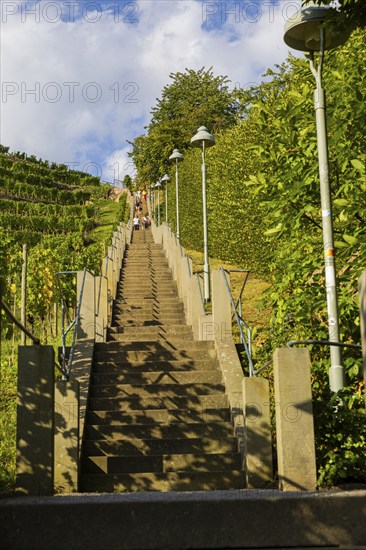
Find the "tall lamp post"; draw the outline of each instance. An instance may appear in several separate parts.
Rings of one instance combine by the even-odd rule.
[[[324,51],[338,46],[345,42],[350,34],[350,30],[340,33],[330,32],[323,24],[329,8],[307,4],[298,14],[296,20],[289,21],[285,26],[284,41],[290,47],[297,50],[310,53],[310,68],[317,84],[314,93],[314,105],[316,116],[316,122],[320,187],[322,216],[324,253],[325,257],[325,280],[327,299],[329,342],[339,342],[338,302],[337,297],[334,243],[331,204],[327,137],[325,92],[322,86],[322,73],[324,57]],[[336,392],[344,387],[344,373],[340,348],[331,344],[330,349],[331,365],[329,371],[329,378],[331,391]],[[319,52],[318,68],[315,68],[314,56],[315,51]]]
[[[158,226],[160,226],[160,190],[162,186],[161,182],[159,179],[155,185],[155,189],[156,187],[158,191]]]
[[[169,176],[166,173],[161,179],[161,183],[162,181],[165,185],[165,210],[166,218],[165,220],[167,224],[168,222],[168,184],[171,180]]]
[[[183,160],[184,156],[180,153],[178,149],[174,149],[172,154],[170,155],[169,160],[173,161],[174,159],[176,162],[176,233],[178,240],[180,239],[180,235],[179,214],[179,181],[178,166],[178,162]]]
[[[208,235],[207,212],[206,187],[206,176],[205,153],[205,149],[215,145],[215,138],[210,134],[205,126],[201,126],[196,133],[191,139],[191,144],[196,147],[202,147],[202,184],[203,206],[203,216],[204,238],[204,298],[205,302],[210,302],[210,273],[208,251]]]
[[[154,186],[152,183],[150,186],[150,203],[152,214],[154,214],[154,196]]]

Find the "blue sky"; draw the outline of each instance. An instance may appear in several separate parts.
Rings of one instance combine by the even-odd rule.
[[[282,39],[284,23],[295,15],[300,5],[300,0],[243,0],[239,1],[163,0],[104,1],[46,0],[26,2],[15,0],[1,0],[0,59],[1,63],[0,142],[10,148],[100,175],[103,181],[121,180],[126,174],[133,175],[133,166],[128,156],[129,146],[127,142],[144,133],[144,128],[149,122],[151,110],[165,85],[169,83],[169,74],[189,68],[213,67],[214,73],[228,76],[234,86],[246,86],[260,81],[266,69],[282,62],[289,52]]]

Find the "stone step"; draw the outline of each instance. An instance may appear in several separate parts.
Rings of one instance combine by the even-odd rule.
[[[113,314],[113,322],[128,323],[133,322],[140,323],[144,323],[144,321],[146,325],[157,323],[155,324],[180,324],[180,320],[185,322],[185,316],[183,312],[174,312],[162,314],[155,312],[151,312],[149,316],[146,312],[136,311],[134,314],[128,313]],[[179,322],[175,322],[176,319]]]
[[[179,325],[167,325],[147,326],[141,325],[143,326],[125,326],[109,327],[108,332],[111,336],[112,334],[119,335],[153,335],[179,335],[181,336],[187,334],[192,335],[192,331],[191,327],[187,325],[183,326]],[[150,338],[146,338],[147,340]]]
[[[131,309],[134,303],[135,302],[131,299],[127,301],[117,303],[113,309],[113,313],[119,315],[127,315],[133,319],[135,314],[145,314],[145,318],[149,319],[158,316],[182,315],[184,312],[184,306],[177,300],[174,302],[165,303],[153,301],[148,301],[138,309]]]
[[[181,303],[176,300],[175,302],[170,302],[165,304],[160,302],[151,301],[138,309],[130,309],[134,302],[130,299],[115,305],[113,312],[116,315],[122,315],[127,316],[130,318],[142,319],[144,314],[145,319],[149,320],[152,319],[167,316],[167,317],[180,315],[184,315],[184,308]]]
[[[185,316],[181,315],[177,316],[165,317],[160,320],[158,319],[142,320],[143,318],[138,318],[124,317],[120,316],[120,317],[113,316],[111,326],[113,328],[120,326],[127,327],[137,327],[164,326],[170,323],[175,325],[186,326]],[[146,315],[144,318],[146,319]]]
[[[182,301],[178,298],[166,300],[158,298],[153,298],[141,300],[137,300],[135,297],[135,300],[131,302],[127,302],[126,300],[121,300],[115,301],[113,309],[117,311],[126,312],[139,312],[154,311],[159,312],[162,308],[171,309],[175,309],[178,311],[184,311],[184,305]]]
[[[89,392],[90,397],[100,397],[117,398],[130,397],[143,399],[153,397],[173,397],[177,396],[192,397],[199,395],[205,395],[216,394],[221,392],[225,393],[225,386],[220,383],[208,383],[176,384],[176,383],[137,385],[130,384],[108,385],[90,385]]]
[[[162,247],[155,247],[150,244],[138,243],[140,244],[133,245],[133,244],[127,247],[125,256],[138,254],[145,258],[143,259],[148,259],[152,257],[159,257],[167,261],[164,251]]]
[[[128,267],[128,272],[137,272],[141,268],[147,268],[151,267],[155,269],[161,269],[166,268],[170,273],[171,271],[168,262],[166,258],[162,256],[161,258],[157,257],[147,258],[142,255],[133,254],[135,255],[128,255],[123,259],[122,265],[123,271],[126,271]]]
[[[184,410],[176,409],[174,410],[164,409],[137,411],[90,411],[87,413],[86,422],[94,425],[105,424],[110,426],[124,424],[171,424],[175,423],[230,422],[230,409],[227,407],[219,409],[191,410]]]
[[[121,277],[119,283],[120,286],[122,287],[127,285],[136,288],[162,283],[174,282],[175,283],[171,274],[165,272],[160,274],[148,277],[141,281],[141,274],[142,273],[127,277]]]
[[[159,274],[159,276],[151,276],[145,278],[141,281],[135,276],[125,276],[121,277],[119,282],[120,286],[131,286],[135,288],[141,288],[141,287],[153,285],[153,284],[166,283],[170,282],[175,284],[171,274],[166,272]],[[141,280],[141,273],[139,277]]]
[[[132,265],[127,266],[124,262],[121,271],[121,280],[129,279],[130,280],[135,280],[138,276],[141,280],[141,266],[147,269],[147,271],[145,271],[144,278],[149,279],[153,279],[165,276],[168,277],[172,277],[172,271],[167,264],[158,265],[156,262],[150,262],[147,264],[143,263],[141,260],[137,261]]]
[[[174,305],[180,302],[179,296],[176,288],[171,287],[164,289],[142,289],[134,291],[135,290],[120,290],[116,298],[115,303],[116,307],[120,303],[134,303],[138,302],[143,304],[149,301],[160,303],[169,303],[169,301]]]
[[[198,341],[186,342],[185,340],[179,341],[178,338],[170,343],[164,340],[157,340],[147,341],[143,343],[130,343],[132,344],[125,343],[101,342],[95,344],[95,351],[108,351],[120,353],[124,351],[139,350],[145,350],[151,352],[156,352],[158,353],[166,351],[172,352],[182,350],[184,354],[188,350],[211,350],[216,354],[214,341]],[[181,349],[183,345],[187,346],[186,350]]]
[[[100,397],[89,397],[89,410],[94,411],[102,410],[107,411],[139,410],[152,409],[175,409],[190,408],[198,410],[209,408],[223,408],[227,407],[228,403],[226,395],[222,393],[217,394],[184,396],[174,396],[148,397],[144,398],[136,397],[114,398]]]
[[[222,373],[218,370],[205,370],[203,371],[196,371],[170,372],[162,371],[139,373],[124,372],[105,374],[92,374],[91,381],[91,385],[119,385],[123,384],[136,385],[150,385],[161,384],[159,385],[172,384],[202,383],[211,384],[217,384],[222,382]]]
[[[108,357],[106,361],[95,361],[93,367],[93,373],[97,374],[102,373],[114,373],[118,374],[122,372],[126,374],[139,373],[162,372],[167,372],[173,375],[178,372],[184,372],[188,371],[192,373],[204,370],[215,370],[219,369],[219,364],[217,359],[210,358],[196,359],[190,359],[172,360],[166,361],[162,360],[156,361],[145,360],[139,361],[108,360]]]
[[[95,364],[108,362],[121,365],[121,369],[127,361],[130,365],[134,362],[142,362],[146,363],[146,371],[151,364],[153,368],[157,370],[162,370],[165,363],[171,363],[171,369],[174,370],[174,362],[178,362],[186,366],[191,363],[202,360],[217,361],[217,356],[215,350],[206,349],[176,350],[162,350],[158,351],[142,349],[132,349],[128,351],[97,351],[94,355]],[[119,344],[142,345],[146,343],[141,341],[121,342],[112,341],[108,344]],[[187,345],[195,343],[187,339],[186,341]]]
[[[152,340],[155,336],[160,339],[165,340],[170,342],[173,336],[162,332],[157,333],[139,334],[137,329],[136,331],[135,333],[127,334],[108,334],[108,341],[113,342],[119,342],[123,343],[134,342],[146,342],[146,340]],[[193,335],[186,333],[188,334],[180,334],[179,337],[187,340],[188,342],[193,340]],[[140,327],[135,327],[138,329]]]
[[[142,274],[143,277],[148,279],[158,277],[162,275],[172,276],[172,271],[169,267],[168,263],[165,263],[161,261],[157,261],[145,262],[142,259],[136,258],[132,261],[124,261],[122,265],[121,272],[121,280],[123,277],[127,277],[132,280],[138,278],[142,279]]]
[[[169,440],[161,440],[157,439],[147,440],[137,439],[133,442],[124,440],[95,440],[91,441],[85,440],[83,443],[83,452],[84,456],[123,456],[130,456],[176,454],[203,454],[210,453],[223,454],[230,453],[234,454],[238,452],[238,440],[234,437],[217,438],[211,437],[206,437],[202,438],[192,438]]]
[[[153,283],[138,285],[140,284],[124,284],[119,287],[116,295],[116,299],[124,297],[127,294],[133,294],[138,296],[141,294],[152,293],[152,292],[156,294],[158,292],[162,294],[172,291],[177,292],[177,285],[172,281],[168,281],[166,282]]]
[[[157,244],[153,242],[149,242],[143,243],[145,242],[133,243],[133,242],[130,244],[126,246],[128,247],[126,247],[128,251],[136,249],[144,250],[148,253],[162,252],[163,251],[163,247],[161,244]]]
[[[214,423],[208,427],[206,423],[195,423],[183,424],[179,423],[155,425],[131,425],[127,424],[110,426],[106,425],[86,425],[84,429],[84,436],[87,440],[110,439],[116,440],[120,439],[132,441],[136,439],[165,439],[163,440],[171,439],[196,438],[206,436],[209,432],[210,436],[221,438],[233,436],[233,426],[229,423],[222,422],[220,423]]]
[[[123,342],[108,342],[97,345],[94,354],[95,362],[106,362],[139,361],[154,362],[156,366],[159,362],[176,361],[182,361],[189,362],[193,360],[200,360],[204,359],[213,360],[217,357],[215,348],[209,346],[210,342],[200,342],[188,339],[184,340],[179,339],[170,342],[163,340],[149,342],[145,341]]]
[[[178,303],[181,304],[177,293],[173,294],[163,295],[157,295],[156,293],[152,293],[151,296],[144,296],[140,297],[138,295],[130,296],[129,300],[133,303],[127,303],[127,305],[132,305],[138,303],[142,307],[148,305],[157,307],[160,306],[174,306]],[[118,299],[120,300],[116,300],[115,305],[117,307],[120,305],[126,305],[126,299],[123,298]]]
[[[155,301],[149,301],[142,305],[136,305],[133,303],[122,303],[120,302],[114,305],[113,312],[116,314],[130,314],[132,315],[140,313],[143,314],[162,314],[179,313],[184,312],[184,305],[180,302],[175,302],[175,304],[167,305],[163,305]]]
[[[227,454],[220,454],[212,454],[158,455],[125,457],[119,456],[89,456],[82,459],[82,471],[86,474],[98,474],[149,473],[182,472],[188,471],[193,472],[198,472],[215,471],[226,472],[234,470],[241,471],[241,462],[239,453]]]
[[[224,490],[244,489],[244,474],[240,471],[232,471],[230,472],[190,472],[152,473],[118,474],[111,475],[101,474],[85,474],[81,476],[81,490],[89,492],[116,492],[155,491],[193,491]]]

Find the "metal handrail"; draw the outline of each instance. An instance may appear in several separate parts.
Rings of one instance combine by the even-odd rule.
[[[192,276],[196,276],[198,286],[202,304],[205,311],[205,304],[204,297],[202,291],[202,287],[200,281],[200,277],[203,281],[203,277],[200,275],[205,272],[202,270],[198,271],[194,271],[192,275]],[[189,266],[189,263],[188,264]]]
[[[226,270],[222,267],[219,268],[222,272],[227,290],[228,291],[235,318],[239,329],[240,336],[240,340],[244,347],[247,356],[249,367],[249,376],[251,377],[255,376],[255,371],[252,359],[251,352],[251,331],[249,327],[237,310],[237,305],[239,302],[235,303],[226,274],[230,270]],[[243,324],[247,330],[249,346],[245,338],[243,328]],[[248,273],[248,275],[245,280],[246,281],[250,273],[245,270],[234,270],[240,272],[242,271]],[[240,303],[241,305],[241,293],[240,295]]]
[[[62,361],[61,370],[63,379],[67,381],[70,377],[75,348],[77,331],[80,323],[80,314],[83,296],[86,274],[88,272],[87,268],[84,268],[82,281],[75,317],[70,323],[68,327],[65,330],[65,303],[61,292],[62,322],[61,332],[62,344],[62,350],[61,355]],[[68,359],[66,357],[66,339],[68,334],[73,327],[73,331],[72,342]],[[74,275],[78,273],[78,271],[62,271],[56,273],[56,276],[65,275]]]
[[[41,345],[40,339],[34,336],[20,321],[16,318],[7,304],[2,300],[0,300],[0,309],[4,310],[13,323],[33,341],[35,345]]]
[[[362,352],[362,344],[346,343],[338,342],[334,341],[322,340],[307,339],[309,340],[291,340],[286,343],[286,347],[291,348],[296,345],[307,345],[330,346],[335,346],[345,348],[347,347],[360,350]],[[259,368],[254,371],[254,374],[257,375],[273,363],[273,359],[271,359]]]
[[[286,342],[286,346],[290,348],[296,345],[310,345],[329,346],[333,346],[345,348],[347,347],[355,349],[358,349],[362,351],[362,345],[353,343],[344,343],[336,341],[322,340],[315,340],[310,339],[306,340],[293,340]]]

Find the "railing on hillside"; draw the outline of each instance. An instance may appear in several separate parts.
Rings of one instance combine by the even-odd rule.
[[[16,318],[7,304],[2,300],[0,300],[0,311],[3,310],[14,324],[28,337],[32,340],[35,345],[39,345],[41,344],[40,339],[34,336],[20,321]]]
[[[80,325],[80,313],[83,297],[86,274],[89,271],[84,267],[79,297],[76,308],[75,318],[71,320],[66,302],[63,295],[61,285],[59,284],[61,295],[62,318],[61,321],[61,337],[62,341],[61,350],[61,366],[62,378],[65,380],[69,380],[72,367],[76,342],[77,332]],[[66,346],[67,337],[72,328],[73,330],[72,341],[69,353],[67,353],[67,344]],[[77,275],[78,271],[63,271],[56,273],[59,282],[61,275]],[[67,316],[69,324],[65,329],[65,322]]]
[[[205,272],[202,270],[200,271],[195,271],[192,275],[196,277],[196,281],[199,289],[199,292],[203,308],[205,311],[205,306],[206,306],[203,294],[203,275],[201,275]]]
[[[256,373],[254,367],[252,359],[252,340],[251,329],[242,317],[242,295],[250,272],[247,270],[225,270],[222,266],[221,269],[222,272],[233,310],[232,320],[235,318],[239,331],[240,341],[244,348],[247,357],[249,368],[249,377],[255,376]],[[245,273],[245,277],[236,303],[232,294],[229,282],[225,273],[232,273],[230,272]],[[248,333],[246,338],[244,332]]]

